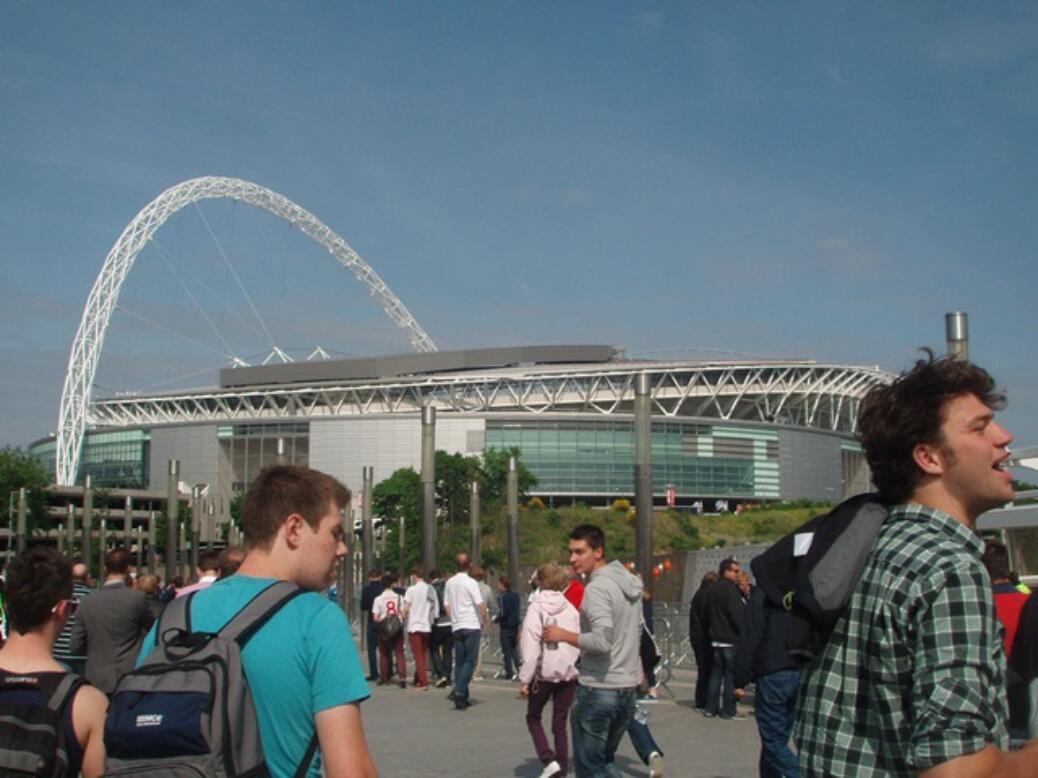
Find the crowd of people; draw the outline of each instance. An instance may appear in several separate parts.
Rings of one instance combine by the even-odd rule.
[[[186,741],[169,700],[152,681],[216,647],[233,657],[223,697],[249,695],[246,735],[217,735],[223,771],[232,773],[251,745],[272,776],[374,776],[377,771],[362,728],[361,704],[371,693],[368,685],[449,689],[448,700],[461,713],[473,706],[473,680],[483,678],[484,636],[496,623],[502,662],[498,677],[515,683],[541,776],[616,776],[615,754],[626,733],[651,777],[663,775],[663,753],[648,725],[660,655],[654,639],[651,601],[641,579],[607,554],[604,530],[591,523],[569,532],[566,563],[540,563],[525,603],[507,575],[488,585],[486,571],[460,551],[450,575],[413,566],[407,581],[375,570],[361,594],[368,671],[365,678],[345,614],[324,593],[346,548],[341,513],[351,495],[336,479],[305,467],[274,466],[262,471],[246,494],[242,514],[247,548],[202,554],[193,583],[161,587],[153,575],[134,575],[128,550],[115,548],[104,555],[104,580],[96,587],[84,565],[37,545],[16,556],[5,570],[7,639],[0,651],[0,761],[45,753],[47,774],[96,776],[116,762],[145,774],[169,758],[209,759]],[[690,603],[689,634],[698,669],[693,703],[703,717],[726,721],[742,719],[738,702],[752,685],[762,776],[1038,776],[1038,726],[1038,594],[1029,594],[1014,576],[1004,545],[982,541],[972,528],[978,514],[1013,499],[1011,478],[1005,467],[1011,437],[993,418],[1003,401],[988,373],[968,362],[931,358],[866,395],[858,417],[858,435],[887,515],[843,613],[813,660],[805,664],[788,650],[792,614],[757,590],[733,557],[705,576]],[[676,774],[694,775],[694,767],[683,764]]]

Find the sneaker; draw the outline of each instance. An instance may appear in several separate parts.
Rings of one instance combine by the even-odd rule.
[[[655,751],[650,754],[648,761],[648,766],[649,770],[648,774],[649,778],[662,778],[663,774],[663,755]]]
[[[639,697],[638,700],[639,703],[658,703],[658,695],[647,694]]]
[[[435,685],[438,688],[445,688],[450,684],[450,680],[447,678],[440,678]]]
[[[507,678],[506,674],[505,674],[504,670],[499,670],[493,675],[494,679],[498,679]]]
[[[546,765],[538,778],[551,778],[561,772],[561,767],[557,760],[553,760]]]
[[[398,681],[398,686],[402,689],[406,688],[407,685],[405,681]]]
[[[702,713],[703,717],[708,718],[713,718],[717,717],[718,714],[714,713],[704,710]]]
[[[747,716],[737,713],[733,715],[722,715],[719,717],[723,720],[746,720]]]
[[[471,706],[471,704],[468,699],[464,699],[457,696],[454,700],[455,707],[459,710],[465,710]]]
[[[447,696],[447,699],[453,702],[457,702],[457,697],[455,691],[452,689]]]

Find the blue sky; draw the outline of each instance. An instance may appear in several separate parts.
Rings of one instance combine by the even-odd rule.
[[[307,208],[347,239],[395,291],[441,348],[548,342],[605,342],[645,355],[706,350],[905,368],[924,344],[943,349],[943,314],[960,308],[971,315],[971,355],[1008,389],[1011,405],[1003,417],[1022,445],[1038,445],[1038,371],[1035,367],[1038,281],[1038,6],[1032,3],[374,3],[114,2],[88,4],[8,1],[0,6],[0,355],[0,444],[24,444],[54,429],[68,352],[87,295],[112,244],[137,211],[169,186],[199,175],[238,176],[272,188]],[[215,202],[184,210],[162,227],[127,279],[106,343],[97,382],[105,391],[166,385],[214,361],[169,330],[206,338],[183,278],[204,278],[213,321],[241,332],[240,354],[250,354],[246,308],[219,254],[226,253],[279,343],[349,354],[407,350],[408,345],[354,280],[285,224],[247,207]]]

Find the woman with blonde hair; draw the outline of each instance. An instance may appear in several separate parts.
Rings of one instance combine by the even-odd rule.
[[[578,672],[576,664],[580,654],[576,647],[563,643],[542,643],[542,634],[546,626],[556,624],[564,629],[579,633],[579,613],[563,594],[570,580],[563,567],[551,563],[540,566],[536,574],[538,590],[527,611],[521,630],[521,653],[523,660],[519,674],[520,685],[519,696],[528,699],[526,720],[538,757],[544,766],[540,778],[566,775],[568,765],[568,742],[567,719],[575,695]],[[554,749],[549,745],[541,720],[542,710],[552,698],[552,729]]]

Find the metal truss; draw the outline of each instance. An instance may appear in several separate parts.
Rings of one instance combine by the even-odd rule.
[[[577,413],[604,416],[633,413],[635,376],[641,372],[651,374],[653,414],[665,418],[703,418],[730,421],[749,421],[851,433],[860,400],[871,386],[888,382],[892,377],[878,369],[797,362],[771,363],[647,363],[641,362],[558,368],[534,368],[476,373],[456,373],[402,380],[333,384],[281,385],[139,397],[121,397],[95,402],[90,408],[90,425],[94,428],[146,427],[202,422],[239,423],[279,419],[312,419],[417,413],[428,403],[445,412],[466,414]]]
[[[374,270],[337,234],[306,210],[276,192],[245,180],[222,177],[202,177],[183,182],[165,191],[141,210],[125,229],[109,253],[90,293],[70,354],[59,414],[56,457],[57,484],[73,485],[92,386],[110,316],[116,305],[120,289],[138,254],[161,225],[173,214],[186,206],[204,199],[231,198],[261,208],[287,221],[328,251],[364,285],[394,323],[406,332],[415,350],[421,352],[436,351],[436,346],[418,322]]]

